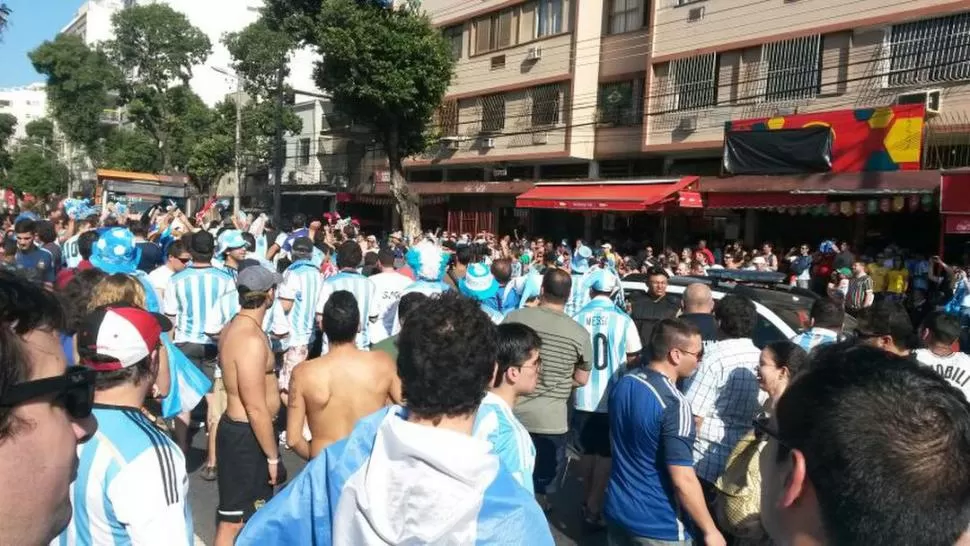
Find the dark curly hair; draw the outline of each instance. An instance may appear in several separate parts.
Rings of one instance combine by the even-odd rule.
[[[497,328],[476,302],[451,291],[425,300],[408,315],[399,337],[398,373],[401,379],[403,396],[408,409],[419,417],[431,420],[468,415],[478,409],[493,373],[497,354]]]
[[[94,289],[108,274],[95,268],[76,272],[67,284],[61,294],[61,301],[68,312],[67,321],[67,329],[70,334],[77,331],[82,321],[88,313],[88,304],[91,299]]]
[[[733,294],[728,294],[718,301],[715,307],[714,314],[719,323],[719,327],[726,339],[752,338],[757,324],[758,316],[755,305],[751,300],[744,296]]]
[[[354,241],[346,241],[338,247],[336,259],[338,267],[342,269],[347,268],[356,268],[360,266],[363,258],[362,251],[359,244]]]

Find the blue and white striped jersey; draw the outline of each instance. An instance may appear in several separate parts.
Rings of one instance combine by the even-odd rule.
[[[579,274],[573,273],[571,276],[571,283],[570,294],[564,307],[564,311],[567,315],[572,316],[579,312],[589,301],[589,289],[586,285],[586,281],[588,273]]]
[[[839,333],[829,329],[817,327],[814,327],[793,337],[791,341],[801,347],[806,351],[810,351],[816,347],[822,345],[834,343],[840,341],[841,337]]]
[[[505,314],[497,310],[493,307],[484,301],[480,303],[480,307],[489,317],[496,325],[501,323],[505,319]]]
[[[491,392],[487,392],[478,410],[473,427],[473,436],[488,441],[492,446],[492,450],[498,457],[500,461],[512,475],[530,494],[534,493],[533,478],[536,450],[529,433],[514,415],[512,410],[502,398]]]
[[[401,291],[400,295],[403,296],[408,293],[417,292],[422,293],[428,296],[431,296],[451,290],[451,286],[442,281],[429,281],[420,279],[415,281]]]
[[[543,276],[536,271],[530,268],[525,274],[517,279],[520,285],[520,295],[519,308],[525,307],[529,300],[540,296],[541,287]]]
[[[586,329],[591,337],[593,352],[592,366],[587,384],[576,388],[574,398],[574,409],[590,412],[607,413],[608,391],[613,376],[625,369],[627,355],[640,352],[642,348],[640,338],[633,320],[606,296],[597,296],[584,306],[573,318]]]
[[[375,285],[366,277],[358,273],[344,270],[328,278],[324,282],[316,308],[316,314],[322,315],[325,305],[332,293],[343,290],[349,291],[356,299],[360,316],[360,330],[356,339],[356,346],[363,350],[369,347],[369,327],[370,321],[375,315],[377,311],[376,304],[377,290]],[[324,337],[324,350],[328,348],[328,341]]]
[[[165,290],[163,310],[166,315],[175,317],[174,343],[187,342],[202,344],[211,344],[212,340],[207,336],[205,331],[207,315],[214,310],[220,297],[231,291],[235,292],[235,283],[228,273],[213,267],[189,267],[173,276]]]
[[[183,454],[176,444],[147,420],[137,408],[95,405],[93,413],[98,423],[97,432],[89,441],[77,446],[79,463],[76,480],[71,486],[70,495],[73,507],[73,516],[69,525],[51,544],[57,546],[192,545],[194,541],[192,516],[188,498],[189,485]]]
[[[80,236],[80,232],[70,238],[63,243],[62,248],[63,263],[68,268],[76,268],[82,259],[79,250],[78,240]]]
[[[216,337],[241,309],[236,288],[234,286],[231,290],[220,297],[211,312],[207,314],[205,328],[206,336]],[[280,352],[284,350],[290,334],[290,325],[279,299],[276,299],[266,313],[262,322],[262,330],[270,337],[272,352]]]
[[[323,286],[324,280],[318,266],[307,260],[299,260],[288,267],[283,276],[283,282],[279,289],[279,298],[294,302],[288,314],[289,328],[290,332],[289,341],[290,346],[308,345],[312,340],[316,322],[316,308]]]

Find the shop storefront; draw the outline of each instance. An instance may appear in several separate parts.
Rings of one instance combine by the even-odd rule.
[[[942,227],[939,240],[939,254],[946,260],[959,260],[964,263],[963,257],[970,252],[970,170],[958,170],[956,171],[946,171],[941,174],[940,207],[940,213],[942,217]]]

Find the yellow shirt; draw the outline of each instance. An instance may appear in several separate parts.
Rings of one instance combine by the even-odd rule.
[[[886,274],[887,291],[896,294],[905,294],[909,273],[907,269],[891,269]]]
[[[876,263],[873,263],[868,265],[867,269],[868,273],[872,280],[873,288],[874,293],[886,292],[886,277],[888,269]]]

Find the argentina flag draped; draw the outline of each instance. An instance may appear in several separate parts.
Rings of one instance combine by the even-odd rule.
[[[491,454],[488,442],[455,432],[408,422],[405,409],[391,406],[360,421],[351,436],[320,453],[287,487],[256,513],[242,531],[236,543],[241,546],[277,544],[356,546],[399,544],[474,545],[481,544],[544,546],[554,544],[545,516],[532,497]]]

